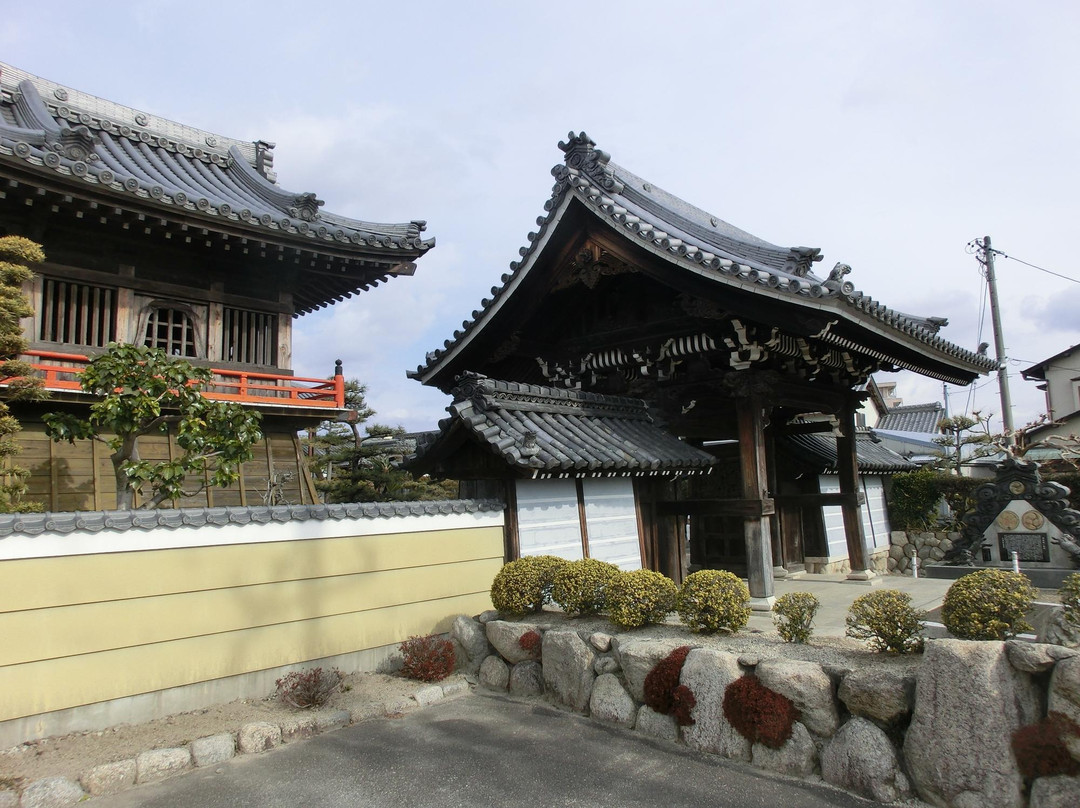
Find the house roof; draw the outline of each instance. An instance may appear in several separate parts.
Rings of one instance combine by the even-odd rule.
[[[937,402],[920,404],[904,405],[890,408],[886,413],[879,418],[875,428],[890,431],[912,433],[939,434],[938,424],[944,417],[944,406]]]
[[[887,474],[915,470],[918,466],[895,452],[882,445],[872,430],[859,430],[856,435],[856,446],[857,466],[860,472],[874,474]],[[835,438],[830,433],[808,433],[804,434],[783,436],[782,441],[791,453],[814,466],[821,472],[835,472],[837,468],[837,447]]]
[[[717,458],[676,438],[654,424],[644,400],[502,381],[465,373],[453,391],[454,401],[448,408],[451,417],[440,422],[440,432],[433,442],[421,447],[410,466],[423,469],[454,452],[463,437],[470,443],[480,446],[520,472],[533,476],[620,475],[650,475],[685,471],[708,472]]]
[[[167,215],[199,220],[206,229],[232,232],[276,243],[286,242],[317,254],[370,258],[382,266],[378,272],[344,273],[332,283],[320,277],[324,290],[311,283],[296,293],[297,312],[303,313],[360,290],[392,274],[412,274],[412,262],[435,244],[421,238],[424,221],[393,224],[367,222],[325,212],[315,193],[286,191],[276,184],[271,143],[241,141],[180,124],[74,90],[0,62],[0,163],[35,180],[96,198],[104,197],[114,206],[131,206]]]
[[[820,312],[828,325],[815,337],[840,350],[858,350],[895,368],[905,368],[948,381],[964,384],[995,367],[993,360],[944,340],[937,333],[944,319],[915,317],[890,308],[857,290],[846,276],[852,269],[840,263],[824,278],[811,270],[814,263],[822,259],[818,248],[777,246],[750,234],[682,200],[616,164],[585,133],[570,133],[568,141],[559,143],[565,161],[551,169],[556,182],[536,232],[528,234],[529,245],[521,249],[522,260],[512,262],[501,283],[462,326],[409,375],[427,384],[446,384],[448,375],[468,368],[451,368],[454,359],[493,319],[535,265],[557,224],[571,204],[579,204],[604,224],[677,267],[711,281],[719,291],[734,289]]]
[[[1028,380],[1046,381],[1045,374],[1047,369],[1057,361],[1070,356],[1080,350],[1080,345],[1074,345],[1028,368],[1021,371],[1021,376]]]

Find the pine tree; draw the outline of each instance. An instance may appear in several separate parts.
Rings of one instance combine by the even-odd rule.
[[[0,376],[3,380],[2,397],[0,401],[0,456],[5,466],[0,483],[0,512],[22,512],[42,510],[41,504],[21,501],[27,489],[26,481],[29,472],[12,461],[21,449],[16,437],[23,427],[7,406],[8,401],[37,400],[46,397],[40,380],[34,376],[32,367],[17,357],[26,350],[28,343],[22,332],[20,320],[33,314],[33,310],[22,294],[22,285],[34,277],[29,265],[44,261],[44,254],[39,244],[18,236],[0,237]]]

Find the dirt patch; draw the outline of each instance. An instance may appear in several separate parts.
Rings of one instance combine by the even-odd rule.
[[[0,753],[0,790],[18,788],[38,779],[53,776],[64,776],[77,780],[79,775],[97,765],[135,758],[139,753],[153,749],[182,747],[199,738],[224,733],[235,733],[245,724],[262,721],[279,724],[290,718],[345,709],[351,712],[362,712],[368,707],[394,704],[406,700],[426,684],[388,675],[373,673],[354,673],[345,678],[342,689],[334,694],[327,706],[315,712],[288,707],[274,698],[259,700],[243,700],[170,716],[139,725],[121,725],[104,730],[83,732],[24,743]]]

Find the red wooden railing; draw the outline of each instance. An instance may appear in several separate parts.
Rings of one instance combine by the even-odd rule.
[[[338,409],[344,408],[344,378],[339,372],[330,380],[286,375],[221,369],[212,369],[213,379],[202,392],[207,399],[265,405]],[[45,389],[55,391],[82,391],[78,378],[89,359],[87,356],[46,351],[29,350],[20,356],[40,374]]]

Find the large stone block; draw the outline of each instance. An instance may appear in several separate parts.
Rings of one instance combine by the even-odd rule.
[[[638,732],[647,736],[664,740],[677,741],[679,736],[679,729],[675,717],[658,713],[643,703],[638,710],[634,728]]]
[[[471,673],[477,673],[484,658],[491,653],[484,626],[479,621],[463,616],[458,616],[452,625],[450,633],[451,640],[455,643],[455,650],[457,667]]]
[[[915,707],[904,745],[904,755],[911,781],[921,799],[952,808],[1020,808],[1023,804],[1023,781],[1011,750],[1010,736],[1020,727],[1037,721],[1040,715],[1039,693],[1030,675],[1015,669],[1008,661],[1003,642],[980,642],[946,639],[929,641],[917,678]]]
[[[863,718],[855,717],[842,726],[825,747],[821,755],[822,777],[826,782],[881,802],[892,802],[909,795],[910,786],[902,770],[897,752],[881,728]]]
[[[610,673],[598,676],[594,684],[590,700],[590,714],[594,719],[632,729],[635,720],[637,709],[635,703],[616,676]]]
[[[1047,710],[1063,714],[1076,724],[1080,726],[1080,655],[1059,661],[1054,667],[1049,686]],[[1074,758],[1080,761],[1080,738],[1071,735],[1065,741],[1067,747]]]
[[[483,660],[479,673],[479,683],[483,688],[506,692],[510,677],[510,669],[506,662],[497,654],[492,654]]]
[[[515,664],[510,672],[509,685],[509,690],[512,695],[523,697],[534,697],[542,695],[544,690],[543,669],[539,662],[529,660]]]
[[[82,774],[80,780],[82,787],[92,796],[100,796],[118,793],[134,786],[136,779],[136,764],[134,758],[95,766]]]
[[[252,754],[268,750],[280,745],[282,735],[280,727],[266,722],[254,722],[242,726],[239,732],[237,745],[241,754]]]
[[[687,643],[676,640],[656,640],[642,639],[619,644],[617,654],[630,694],[637,702],[644,702],[644,681],[650,671],[673,650]]]
[[[510,664],[536,659],[536,654],[521,647],[520,639],[531,630],[540,633],[539,625],[496,620],[486,624],[486,638],[499,654]]]
[[[823,737],[831,737],[839,726],[839,717],[831,680],[818,663],[781,659],[766,659],[759,664],[755,672],[762,684],[772,690],[785,696],[792,701],[801,713],[801,721],[811,733]]]
[[[557,703],[583,713],[589,705],[595,678],[593,667],[596,655],[594,650],[573,631],[549,631],[544,634],[542,648],[543,670],[545,686]]]
[[[752,761],[754,765],[764,769],[789,776],[804,777],[813,773],[817,763],[817,749],[812,737],[803,724],[794,722],[791,738],[776,750],[761,743],[755,743],[752,748]]]
[[[86,794],[78,784],[69,778],[58,776],[53,776],[34,781],[24,789],[20,804],[21,808],[67,808],[75,805],[85,798]]]
[[[191,743],[191,754],[193,762],[196,767],[205,767],[218,765],[231,759],[235,754],[235,739],[231,733],[223,733],[198,739]]]
[[[838,691],[839,698],[853,715],[865,717],[882,724],[891,724],[906,718],[911,712],[914,701],[915,681],[914,674],[907,675],[885,669],[872,668],[854,671],[846,675],[841,682]]]
[[[153,750],[141,753],[136,758],[136,781],[140,784],[157,781],[172,776],[191,767],[191,756],[188,748],[167,748]]]
[[[711,649],[693,649],[688,655],[683,667],[680,682],[691,690],[697,702],[690,715],[696,723],[683,729],[684,740],[692,748],[748,762],[751,758],[751,743],[736,731],[724,715],[722,705],[727,686],[742,675],[736,655]]]
[[[1080,777],[1063,776],[1045,777],[1036,779],[1032,785],[1029,804],[1030,808],[1075,808],[1080,805]]]

